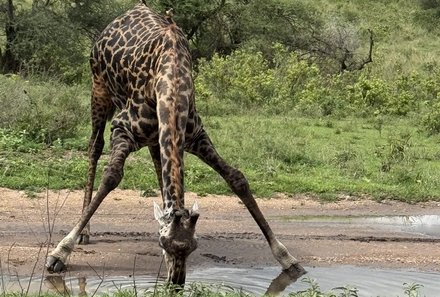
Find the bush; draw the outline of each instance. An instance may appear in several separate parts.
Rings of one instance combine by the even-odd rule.
[[[321,71],[319,67],[299,58],[297,54],[289,51],[279,43],[272,46],[272,58],[265,59],[262,53],[254,51],[250,48],[238,50],[229,56],[223,57],[216,55],[210,61],[202,60],[198,69],[198,75],[196,81],[196,90],[199,102],[206,108],[206,112],[212,114],[236,113],[238,108],[255,109],[271,113],[282,114],[294,112],[301,115],[316,117],[327,116],[343,117],[353,115],[359,115],[368,117],[385,115],[400,116],[405,116],[411,113],[419,113],[424,105],[428,106],[432,104],[440,91],[440,86],[437,76],[427,80],[416,72],[409,74],[402,74],[394,79],[386,80],[364,72],[358,71],[329,75]],[[435,114],[430,114],[425,122],[429,130],[435,131]]]
[[[26,136],[27,138],[50,145],[57,139],[65,139],[75,136],[78,128],[89,120],[88,101],[89,94],[85,90],[84,86],[68,86],[55,81],[35,84],[31,82],[14,75],[9,77],[4,76],[0,76],[0,105],[3,107],[0,110],[0,129],[16,132]]]
[[[430,136],[431,135],[440,134],[440,99],[428,105],[430,105],[428,111],[424,114],[422,118],[422,122],[423,126]],[[439,92],[439,97],[440,97],[440,93]]]
[[[357,79],[358,74],[347,73],[332,75],[323,74],[317,66],[299,58],[297,54],[289,51],[282,44],[273,44],[271,59],[265,59],[261,52],[257,52],[251,48],[234,51],[230,56],[222,57],[216,54],[210,61],[201,60],[198,69],[196,83],[197,98],[204,113],[213,114],[222,114],[235,111],[241,108],[263,110],[270,113],[284,114],[293,112],[311,116],[345,115],[353,110],[353,105],[349,102],[350,98],[349,94],[350,90],[347,86]]]
[[[229,56],[223,57],[218,55],[214,55],[211,61],[201,60],[199,66],[199,70],[196,83],[196,86],[200,101],[213,100],[217,102],[225,102],[243,107],[260,106],[266,104],[273,96],[273,89],[272,87],[274,79],[266,62],[260,52],[253,53],[248,50],[238,50]]]
[[[205,60],[200,61],[196,83],[196,89],[199,103],[206,104],[220,106],[228,105],[232,108],[253,108],[264,109],[273,113],[293,111],[300,100],[310,100],[315,101],[321,98],[322,88],[321,76],[318,68],[314,65],[309,65],[306,61],[299,59],[295,53],[290,53],[281,45],[277,44],[273,46],[274,56],[272,61],[266,60],[261,52],[256,52],[252,48],[237,50],[229,56],[223,57],[216,55],[209,61]],[[224,108],[220,107],[214,110],[221,110]]]

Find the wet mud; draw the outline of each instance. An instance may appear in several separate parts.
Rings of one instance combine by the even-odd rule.
[[[440,237],[420,232],[420,228],[412,229],[396,224],[366,222],[364,218],[382,217],[440,215],[440,204],[436,202],[409,204],[392,201],[375,202],[367,199],[346,197],[337,202],[323,203],[309,197],[287,197],[281,195],[272,199],[258,199],[259,204],[275,233],[305,267],[328,267],[346,265],[373,268],[411,269],[436,273],[440,271]],[[77,245],[69,260],[66,277],[126,276],[143,275],[165,277],[166,271],[162,262],[162,253],[158,243],[158,226],[153,215],[153,201],[160,202],[159,197],[142,197],[138,191],[116,190],[107,197],[91,221],[91,245]],[[69,192],[65,191],[42,193],[37,198],[29,198],[24,193],[7,189],[0,189],[0,257],[2,274],[16,276],[40,276],[48,274],[44,271],[45,255],[67,234],[77,221],[81,212],[82,191]],[[196,200],[200,206],[200,217],[197,230],[199,245],[188,261],[188,271],[192,273],[212,268],[251,269],[261,267],[277,267],[269,248],[255,223],[245,208],[236,197],[220,196],[199,197],[189,192],[185,201],[190,205]]]

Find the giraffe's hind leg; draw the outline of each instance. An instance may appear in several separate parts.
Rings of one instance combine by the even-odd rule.
[[[222,176],[236,195],[241,199],[260,228],[265,237],[268,242],[274,256],[281,265],[283,269],[290,269],[302,271],[303,269],[296,259],[290,254],[285,246],[277,239],[258,206],[250,190],[249,184],[243,174],[237,169],[232,167],[223,160],[216,151],[211,141],[205,131],[202,131],[192,143],[187,147],[187,151],[197,156],[203,161],[210,166]]]
[[[65,270],[67,259],[73,250],[75,242],[80,235],[82,231],[86,226],[96,210],[109,192],[116,188],[122,179],[125,161],[129,154],[137,148],[136,144],[132,140],[132,139],[125,129],[121,128],[115,128],[112,133],[111,146],[111,153],[110,160],[104,171],[99,188],[94,198],[83,212],[79,221],[69,234],[63,238],[54,250],[49,255],[47,259],[46,266],[48,271],[58,273]]]
[[[87,181],[83,203],[83,212],[87,208],[91,201],[96,173],[97,165],[99,159],[102,153],[105,141],[104,140],[104,133],[107,120],[114,114],[115,107],[105,87],[104,82],[98,78],[94,78],[93,85],[91,103],[92,131],[88,145],[89,167],[88,165]],[[90,223],[86,226],[78,237],[77,242],[79,244],[88,244],[90,239]]]

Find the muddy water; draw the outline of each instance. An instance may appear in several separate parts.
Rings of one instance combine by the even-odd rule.
[[[403,283],[417,283],[423,285],[420,296],[440,296],[440,273],[419,272],[406,270],[398,270],[378,269],[349,266],[340,266],[336,267],[324,267],[306,268],[308,273],[295,282],[290,285],[284,290],[284,294],[305,290],[311,286],[305,280],[310,279],[316,280],[323,291],[347,285],[358,289],[358,296],[404,296],[404,288]],[[224,283],[236,288],[242,288],[247,291],[259,295],[264,293],[273,279],[279,275],[279,268],[268,267],[259,269],[237,269],[213,268],[200,272],[191,274],[190,280],[194,280],[212,283]]]
[[[406,270],[399,270],[379,269],[349,266],[338,266],[336,267],[312,267],[306,268],[308,272],[297,280],[293,279],[288,279],[280,274],[279,268],[271,267],[243,269],[231,268],[211,268],[189,273],[187,283],[223,284],[234,288],[243,290],[256,295],[263,295],[270,286],[273,292],[283,289],[282,295],[304,290],[310,287],[305,280],[310,279],[316,280],[323,291],[347,285],[358,289],[358,296],[404,296],[404,283],[416,283],[424,286],[420,289],[421,296],[433,297],[440,296],[440,273],[435,273]],[[7,291],[26,291],[29,285],[29,292],[39,292],[41,286],[43,292],[52,292],[65,293],[69,295],[92,295],[96,293],[113,292],[126,289],[132,289],[135,284],[138,291],[154,288],[157,279],[153,276],[143,276],[129,277],[105,277],[102,281],[99,277],[87,278],[65,278],[49,276],[44,279],[38,278],[33,279],[25,278],[16,279],[12,278],[4,279],[3,286],[0,279],[0,288],[5,287]]]
[[[318,224],[324,223],[327,225],[336,225],[340,224],[349,225],[368,225],[377,228],[381,228],[388,231],[394,231],[392,230],[413,234],[440,238],[440,215],[403,216],[399,215],[400,216],[301,216],[297,217],[293,216],[289,217],[283,217],[279,218],[289,221],[305,221]]]
[[[375,217],[367,217],[358,219],[358,221],[367,223],[368,224],[377,224],[386,228],[397,228],[405,232],[431,236],[436,237],[440,237],[440,216],[436,215],[423,215],[421,216],[397,216]]]

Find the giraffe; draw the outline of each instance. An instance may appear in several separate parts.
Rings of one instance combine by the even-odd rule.
[[[187,210],[184,203],[184,171],[183,156],[185,151],[195,155],[221,175],[233,191],[242,201],[262,231],[276,260],[286,269],[303,270],[299,263],[276,237],[259,208],[250,190],[249,184],[241,172],[224,161],[217,152],[203,126],[200,117],[196,111],[191,58],[188,42],[180,28],[176,25],[171,16],[157,14],[143,3],[139,4],[110,23],[93,46],[90,59],[93,83],[91,101],[92,132],[89,143],[89,167],[82,214],[79,221],[47,257],[46,267],[49,272],[59,273],[66,269],[66,262],[76,243],[86,244],[90,241],[89,220],[107,195],[117,187],[123,177],[125,161],[129,154],[144,147],[148,147],[156,172],[163,201],[162,208],[155,204],[154,215],[159,222],[159,244],[163,251],[168,273],[167,281],[182,286],[185,282],[187,257],[196,249],[195,227],[199,216],[197,206]],[[99,187],[93,199],[91,199],[97,164],[104,146],[104,132],[107,120],[111,120],[110,159],[104,170]]]

